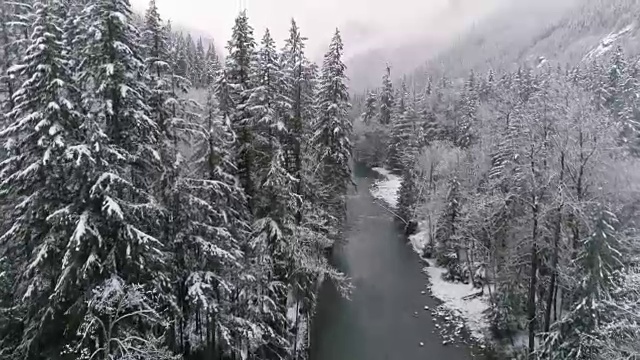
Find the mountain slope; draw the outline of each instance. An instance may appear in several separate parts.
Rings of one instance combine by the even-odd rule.
[[[597,59],[618,45],[622,45],[629,56],[640,53],[638,38],[640,31],[640,0],[523,0],[505,5],[471,25],[454,41],[444,44],[435,42],[432,37],[426,35],[421,39],[415,39],[401,46],[388,46],[389,51],[376,49],[352,58],[350,62],[354,90],[359,91],[366,87],[378,86],[384,63],[392,63],[396,77],[406,74],[412,74],[419,86],[423,84],[426,72],[436,77],[444,72],[453,77],[465,76],[471,68],[482,73],[491,68],[496,70],[511,69],[526,63],[533,67],[542,61],[565,64],[576,64],[581,61]]]

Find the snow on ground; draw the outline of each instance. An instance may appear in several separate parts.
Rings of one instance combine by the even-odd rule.
[[[399,176],[392,174],[389,170],[382,168],[374,168],[372,169],[381,175],[385,178],[375,182],[371,189],[371,194],[376,198],[384,201],[391,207],[395,209],[397,205],[399,191],[401,184],[401,179]]]
[[[636,24],[630,24],[621,30],[617,32],[613,32],[611,33],[601,40],[600,44],[595,48],[588,52],[584,59],[587,60],[596,58],[604,54],[613,48],[612,46],[614,42],[615,42],[624,35],[631,32],[634,28]]]
[[[426,223],[424,222],[419,222],[418,227],[419,231],[415,234],[409,236],[409,240],[415,252],[421,255],[424,253],[424,249],[428,243],[429,239],[429,236]]]
[[[425,272],[430,276],[431,284],[431,291],[434,296],[444,302],[445,306],[464,319],[469,330],[472,336],[478,340],[483,340],[488,328],[487,320],[484,314],[489,305],[487,296],[475,297],[469,300],[463,299],[469,295],[478,292],[478,289],[474,289],[468,284],[448,282],[442,279],[442,276],[447,270],[436,266],[434,260],[426,260],[430,266],[425,268]]]
[[[444,306],[462,318],[463,318],[472,336],[478,340],[482,341],[488,329],[488,321],[484,313],[489,307],[488,291],[485,290],[485,295],[468,300],[464,299],[467,295],[477,293],[480,289],[474,289],[470,284],[456,283],[443,280],[442,276],[447,270],[441,267],[437,267],[435,261],[428,259],[424,259],[430,266],[424,268],[424,272],[430,276],[430,287],[432,295],[444,302]],[[423,230],[409,237],[410,242],[417,253],[421,255],[425,246],[429,241],[429,236],[428,231]],[[426,224],[420,223],[418,229],[426,229]]]

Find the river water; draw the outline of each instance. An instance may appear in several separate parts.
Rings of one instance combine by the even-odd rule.
[[[373,180],[366,169],[356,168],[357,193],[349,194],[346,242],[336,245],[332,260],[335,265],[350,276],[355,287],[350,300],[341,297],[330,282],[325,282],[321,290],[318,306],[311,333],[311,360],[464,360],[473,358],[470,347],[462,345],[444,345],[429,311],[423,309],[425,305],[432,309],[439,305],[428,293],[427,285],[428,279],[421,271],[423,265],[400,232],[391,215],[374,202],[369,190]],[[422,295],[421,291],[427,291],[427,295]]]

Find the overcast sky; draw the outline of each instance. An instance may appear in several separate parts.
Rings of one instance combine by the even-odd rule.
[[[451,24],[459,24],[462,18],[466,22],[487,12],[498,0],[156,0],[163,17],[181,25],[208,33],[215,39],[219,47],[225,46],[230,34],[234,19],[241,7],[240,1],[245,1],[251,23],[256,30],[256,39],[260,38],[266,27],[270,29],[280,46],[288,31],[290,18],[294,17],[299,24],[304,35],[309,38],[309,50],[312,56],[317,57],[323,50],[337,26],[346,34],[347,49],[352,52],[375,43],[402,41],[402,39],[416,34],[434,36],[441,36],[443,32],[454,31],[449,29]],[[131,0],[135,10],[143,11],[149,0]]]

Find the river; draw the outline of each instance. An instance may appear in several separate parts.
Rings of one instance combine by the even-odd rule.
[[[427,278],[421,271],[423,265],[406,241],[389,213],[375,203],[369,189],[373,181],[366,169],[356,168],[357,193],[349,195],[346,241],[335,246],[332,262],[350,276],[355,287],[350,300],[341,297],[330,282],[325,282],[321,289],[318,306],[311,333],[311,360],[464,360],[473,358],[470,347],[463,345],[443,345],[430,312],[423,309],[426,304],[431,310],[440,304],[428,295]]]

